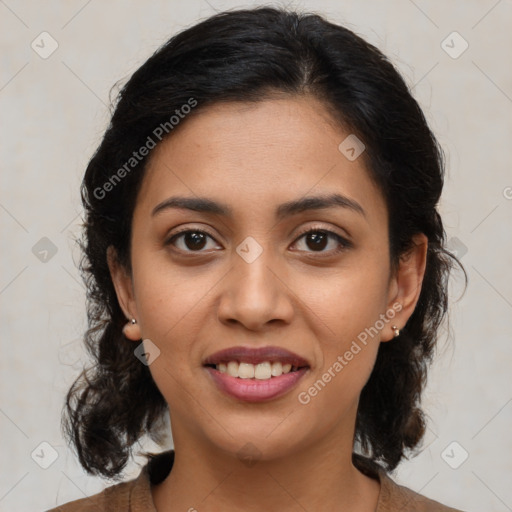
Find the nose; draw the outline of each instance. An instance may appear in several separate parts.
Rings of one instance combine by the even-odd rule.
[[[256,260],[249,263],[235,253],[233,265],[223,281],[223,286],[218,308],[218,316],[220,321],[226,324],[237,323],[252,331],[264,330],[268,324],[283,323],[290,323],[294,314],[293,299],[293,293],[290,289],[285,271],[269,259],[271,251],[265,250]]]

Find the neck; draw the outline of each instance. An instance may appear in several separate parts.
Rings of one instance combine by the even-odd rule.
[[[267,460],[255,458],[243,461],[217,449],[184,439],[179,444],[175,438],[175,458],[171,473],[163,482],[152,488],[154,502],[158,512],[192,511],[209,512],[229,512],[242,510],[249,512],[265,510],[269,512],[316,510],[326,510],[350,512],[373,512],[377,504],[380,486],[378,481],[364,475],[352,465],[352,445],[343,447],[327,438],[319,444],[282,458]]]

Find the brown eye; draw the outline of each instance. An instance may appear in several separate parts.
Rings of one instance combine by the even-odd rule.
[[[332,252],[337,253],[347,248],[351,247],[351,243],[336,233],[327,230],[319,229],[311,229],[301,235],[297,240],[301,240],[304,239],[304,244],[308,250],[305,252],[312,252],[327,253]],[[334,240],[333,247],[329,250],[325,250],[328,246],[330,240]]]
[[[304,240],[305,249],[298,249],[307,252],[326,254],[340,252],[352,246],[350,242],[336,233],[328,230],[320,229],[311,229],[301,235],[297,240]],[[208,239],[215,241],[210,234],[204,231],[195,229],[187,229],[173,235],[166,241],[166,245],[172,245],[180,251],[190,253],[197,252],[195,253],[206,252],[202,249],[208,249]],[[332,248],[328,249],[331,244]],[[215,248],[215,246],[209,248]]]
[[[329,240],[329,235],[324,232],[315,232],[306,234],[306,240],[305,242],[308,247],[315,251],[322,251],[327,245]]]
[[[209,234],[204,231],[198,230],[185,230],[172,236],[166,243],[166,245],[174,245],[180,250],[186,252],[203,252],[202,249],[204,249],[207,244],[208,238],[213,239]]]

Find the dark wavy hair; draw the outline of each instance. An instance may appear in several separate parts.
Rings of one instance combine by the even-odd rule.
[[[390,471],[420,444],[426,425],[420,402],[439,327],[448,309],[448,277],[457,259],[445,249],[446,235],[436,207],[443,187],[444,156],[422,112],[397,70],[378,49],[342,26],[327,21],[320,15],[267,7],[221,12],[181,32],[160,47],[132,76],[120,90],[104,138],[86,168],[81,190],[85,214],[84,230],[80,243],[83,253],[80,268],[87,287],[88,328],[84,340],[94,364],[83,371],[68,392],[62,420],[63,431],[74,447],[85,471],[116,479],[125,467],[137,441],[145,434],[157,440],[160,420],[169,408],[146,367],[134,355],[134,345],[121,332],[126,320],[118,302],[107,264],[107,248],[113,246],[122,265],[131,273],[130,254],[131,220],[150,152],[133,163],[134,151],[148,144],[158,126],[168,126],[169,135],[187,121],[186,117],[173,129],[168,120],[193,98],[198,104],[188,115],[198,115],[209,105],[228,101],[257,102],[276,94],[307,95],[321,100],[332,117],[363,141],[367,149],[363,155],[370,177],[378,184],[388,207],[390,256],[394,269],[412,246],[413,235],[423,233],[429,238],[426,268],[420,297],[414,312],[394,343],[381,343],[373,371],[361,393],[356,422],[355,441],[368,462]],[[354,453],[353,462],[362,462],[361,454]]]

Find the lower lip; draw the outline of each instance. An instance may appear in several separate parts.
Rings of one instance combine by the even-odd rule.
[[[206,367],[218,388],[223,392],[237,399],[249,402],[261,402],[278,398],[282,396],[292,389],[303,376],[307,372],[308,368],[302,368],[296,371],[285,374],[265,380],[254,379],[243,379],[234,377],[210,367]]]

